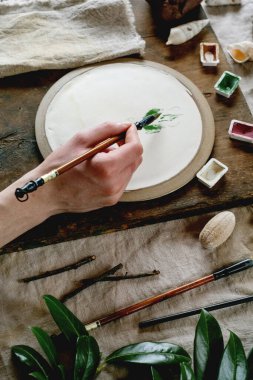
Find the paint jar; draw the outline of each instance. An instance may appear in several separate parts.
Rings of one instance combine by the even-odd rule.
[[[213,43],[201,42],[200,45],[200,60],[203,66],[217,66],[219,62],[219,46],[217,43]]]
[[[216,159],[215,158],[211,158],[202,168],[196,175],[199,181],[208,187],[211,188],[219,181],[228,170],[228,167]]]
[[[241,79],[241,77],[228,71],[224,71],[224,72],[214,86],[215,89],[217,93],[224,96],[228,98],[232,95],[238,86]]]
[[[241,121],[233,119],[230,124],[230,126],[228,132],[230,138],[238,140],[243,141],[250,143],[253,143],[253,124],[248,123]]]

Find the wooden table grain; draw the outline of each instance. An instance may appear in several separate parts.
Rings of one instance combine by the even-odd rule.
[[[213,112],[216,130],[216,136],[214,148],[211,156],[225,163],[229,168],[228,174],[213,188],[208,189],[194,178],[190,183],[173,193],[158,199],[143,202],[125,203],[120,203],[115,206],[83,214],[63,214],[51,218],[1,249],[0,254],[51,244],[74,239],[116,231],[198,214],[251,204],[253,200],[253,183],[252,179],[253,167],[252,153],[253,147],[244,143],[228,139],[227,129],[232,118],[252,122],[252,116],[243,95],[238,89],[230,100],[215,94],[214,85],[224,70],[233,70],[229,66],[223,53],[220,54],[220,63],[217,68],[205,68],[201,66],[199,59],[199,45],[200,41],[217,42],[216,36],[209,25],[197,36],[183,45],[167,47],[164,40],[157,33],[150,10],[149,5],[143,0],[131,0],[136,18],[137,29],[146,42],[145,59],[160,63],[179,71],[194,82],[205,96]],[[0,79],[0,185],[2,189],[26,172],[40,163],[42,158],[37,147],[34,131],[34,125],[37,108],[44,95],[53,84],[69,70],[46,70]],[[203,17],[201,9],[194,14]]]

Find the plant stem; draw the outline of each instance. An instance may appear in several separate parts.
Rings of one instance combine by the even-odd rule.
[[[94,256],[89,256],[84,258],[80,260],[75,263],[49,271],[44,272],[40,274],[29,277],[24,278],[19,280],[19,282],[23,282],[26,283],[33,281],[35,281],[39,279],[48,277],[71,270],[76,269],[83,265],[88,263],[96,259],[96,256],[92,255]]]

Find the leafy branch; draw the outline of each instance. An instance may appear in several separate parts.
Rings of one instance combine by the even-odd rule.
[[[206,311],[202,310],[195,332],[193,363],[193,369],[190,356],[182,347],[166,342],[142,342],[125,346],[115,351],[108,356],[102,359],[97,341],[89,335],[81,321],[63,304],[53,296],[45,295],[44,300],[52,317],[63,335],[63,340],[57,343],[57,339],[48,335],[45,331],[38,327],[34,327],[31,329],[44,353],[44,357],[32,348],[24,345],[17,345],[12,347],[12,355],[18,365],[22,367],[22,380],[34,378],[38,380],[93,380],[108,364],[131,366],[132,369],[142,367],[148,374],[146,380],[167,380],[169,372],[176,368],[178,375],[176,380],[253,380],[253,347],[247,358],[242,344],[238,336],[232,332],[224,350],[224,344],[221,329],[216,319]]]

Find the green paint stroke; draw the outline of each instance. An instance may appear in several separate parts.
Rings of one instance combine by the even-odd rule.
[[[145,126],[144,125],[144,130],[149,133],[157,133],[161,131],[162,127],[161,125],[150,124]]]
[[[148,133],[159,133],[162,129],[163,128],[169,126],[169,124],[165,125],[163,125],[161,124],[165,122],[169,122],[173,121],[178,118],[182,114],[162,114],[162,113],[161,109],[157,108],[153,108],[146,113],[144,117],[151,115],[158,114],[156,113],[161,113],[161,116],[156,120],[156,124],[151,124],[144,126],[144,130]]]
[[[156,108],[149,110],[145,115],[144,117],[156,114],[161,113],[161,109],[157,108]]]

